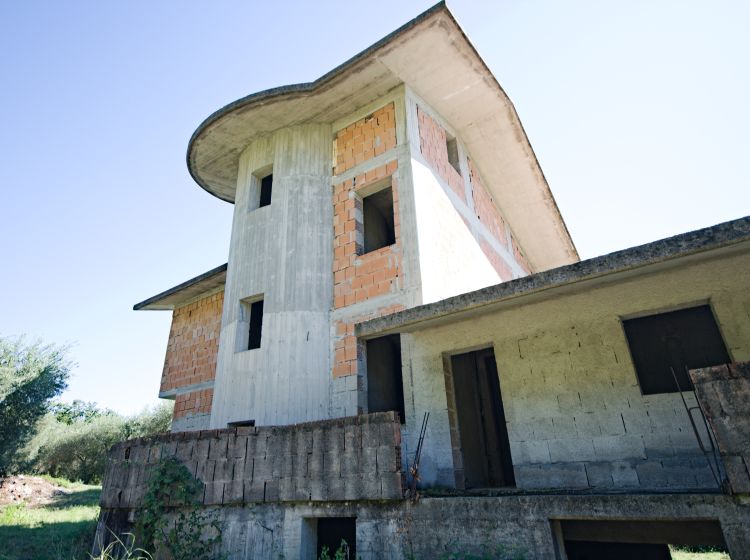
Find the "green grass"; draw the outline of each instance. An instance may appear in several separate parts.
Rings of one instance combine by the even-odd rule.
[[[48,478],[52,482],[68,489],[70,493],[58,496],[50,503],[43,506],[33,507],[22,505],[11,505],[0,507],[0,560],[73,560],[88,559],[96,524],[99,509],[98,504],[101,488],[97,486],[91,486]]]
[[[671,556],[672,560],[729,560],[729,555],[725,552],[689,552],[682,550],[671,548]]]

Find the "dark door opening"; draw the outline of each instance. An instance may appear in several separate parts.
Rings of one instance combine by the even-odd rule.
[[[662,544],[626,543],[575,541],[565,541],[565,549],[568,560],[597,560],[606,558],[608,560],[670,560],[671,556],[668,545]]]
[[[367,384],[368,412],[397,411],[399,415],[401,423],[405,423],[405,414],[401,360],[401,348],[400,335],[396,334],[372,339],[367,341]]]
[[[506,423],[500,390],[498,375],[494,354],[492,348],[473,352],[452,356],[452,366],[455,401],[466,488],[514,486],[515,482]]]
[[[347,560],[354,560],[357,558],[356,553],[356,518],[347,518],[340,517],[336,518],[318,518],[317,523],[317,545],[316,558],[320,557],[324,547],[327,547],[329,558],[340,557],[335,554],[339,551],[343,554],[343,558]]]

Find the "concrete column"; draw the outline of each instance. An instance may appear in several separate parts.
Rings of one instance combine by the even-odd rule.
[[[332,304],[332,216],[331,163],[332,133],[328,125],[309,124],[280,130],[249,145],[241,156],[229,259],[211,422],[211,427],[220,428],[233,421],[255,420],[257,425],[285,424],[326,418],[329,409],[330,379],[330,311]],[[243,301],[264,300],[261,348],[246,351],[243,345],[249,318]],[[260,179],[269,172],[273,172],[272,204],[259,208]]]

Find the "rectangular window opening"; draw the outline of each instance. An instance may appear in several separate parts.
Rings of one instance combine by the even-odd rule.
[[[264,301],[262,299],[249,304],[250,312],[249,323],[248,350],[260,348],[261,344],[261,339]]]
[[[401,356],[401,343],[399,334],[394,334],[366,341],[367,369],[367,390],[368,412],[398,411],[401,424],[405,423],[405,413]]]
[[[328,558],[340,558],[350,560],[356,560],[356,518],[352,517],[328,517],[317,519],[317,526],[316,535],[317,539],[316,554],[315,558],[327,557],[323,554],[324,548],[327,550]]]
[[[393,194],[392,187],[388,186],[363,198],[364,254],[395,244]]]
[[[446,145],[448,160],[451,166],[455,169],[457,173],[461,174],[459,158],[458,144],[456,138],[451,136],[446,133]]]
[[[686,370],[724,364],[731,361],[709,304],[696,307],[631,319],[623,320],[623,325],[639,384],[644,395],[692,390],[692,384]]]
[[[273,174],[271,173],[261,178],[260,183],[260,192],[259,207],[267,206],[271,204],[272,191],[273,179]]]

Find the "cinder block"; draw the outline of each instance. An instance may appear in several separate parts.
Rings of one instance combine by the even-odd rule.
[[[265,481],[254,480],[251,482],[245,481],[244,486],[244,503],[252,503],[263,502],[265,493]]]
[[[227,459],[227,451],[228,439],[225,435],[224,437],[214,438],[210,439],[209,452],[209,459],[214,460]]]
[[[555,438],[572,438],[576,436],[577,432],[573,416],[561,416],[552,418],[554,429],[554,434]]]
[[[648,488],[662,488],[667,486],[668,482],[666,474],[660,461],[647,461],[636,465],[636,470],[638,475],[640,486]]]
[[[733,492],[738,493],[750,493],[750,476],[746,465],[741,456],[733,455],[723,457],[724,466]]]
[[[575,415],[574,420],[578,436],[582,438],[593,438],[601,435],[601,428],[598,415],[591,413],[584,413]]]
[[[232,459],[245,458],[247,451],[248,436],[231,435],[233,436],[229,436],[227,451],[227,458]]]
[[[399,500],[403,498],[403,478],[401,473],[388,473],[381,476],[382,483],[381,486],[381,498],[387,500]]]
[[[195,477],[200,480],[206,482],[212,481],[214,478],[214,474],[216,463],[216,461],[210,460],[203,461],[197,462]]]
[[[611,463],[605,462],[601,463],[588,463],[585,465],[589,486],[596,488],[610,488],[614,486],[614,481],[612,475],[612,471],[613,469]]]
[[[515,442],[511,443],[511,455],[515,463],[523,464],[536,463],[550,463],[550,452],[548,447],[549,441],[526,441],[524,442]]]
[[[551,417],[536,418],[532,423],[533,437],[536,440],[547,440],[555,438],[555,429]]]
[[[597,458],[592,441],[588,439],[578,438],[571,438],[569,439],[555,439],[548,442],[550,462],[554,463],[584,461],[593,461]]]
[[[278,502],[280,494],[279,481],[277,480],[265,480],[264,497],[264,502]]]
[[[638,475],[634,464],[630,462],[619,461],[611,463],[611,471],[614,487],[635,487],[639,485]]]
[[[604,436],[593,438],[593,444],[597,459],[603,461],[608,461],[635,458],[645,458],[645,450],[642,438],[638,436],[632,436],[624,435],[622,436]]]
[[[646,457],[649,459],[655,459],[674,456],[674,451],[668,433],[659,432],[642,435]]]
[[[520,488],[584,488],[588,486],[588,481],[586,474],[584,463],[559,463],[551,465],[522,465],[514,467],[517,484]]]
[[[400,468],[400,462],[398,461],[395,447],[386,445],[382,445],[377,448],[376,458],[377,466],[377,472],[382,473],[390,473],[398,471]]]
[[[239,504],[243,503],[244,489],[244,480],[233,480],[235,481],[228,482],[224,484],[223,499],[222,504]]]
[[[204,489],[203,504],[206,505],[218,505],[222,504],[223,500],[224,482],[207,482]]]

